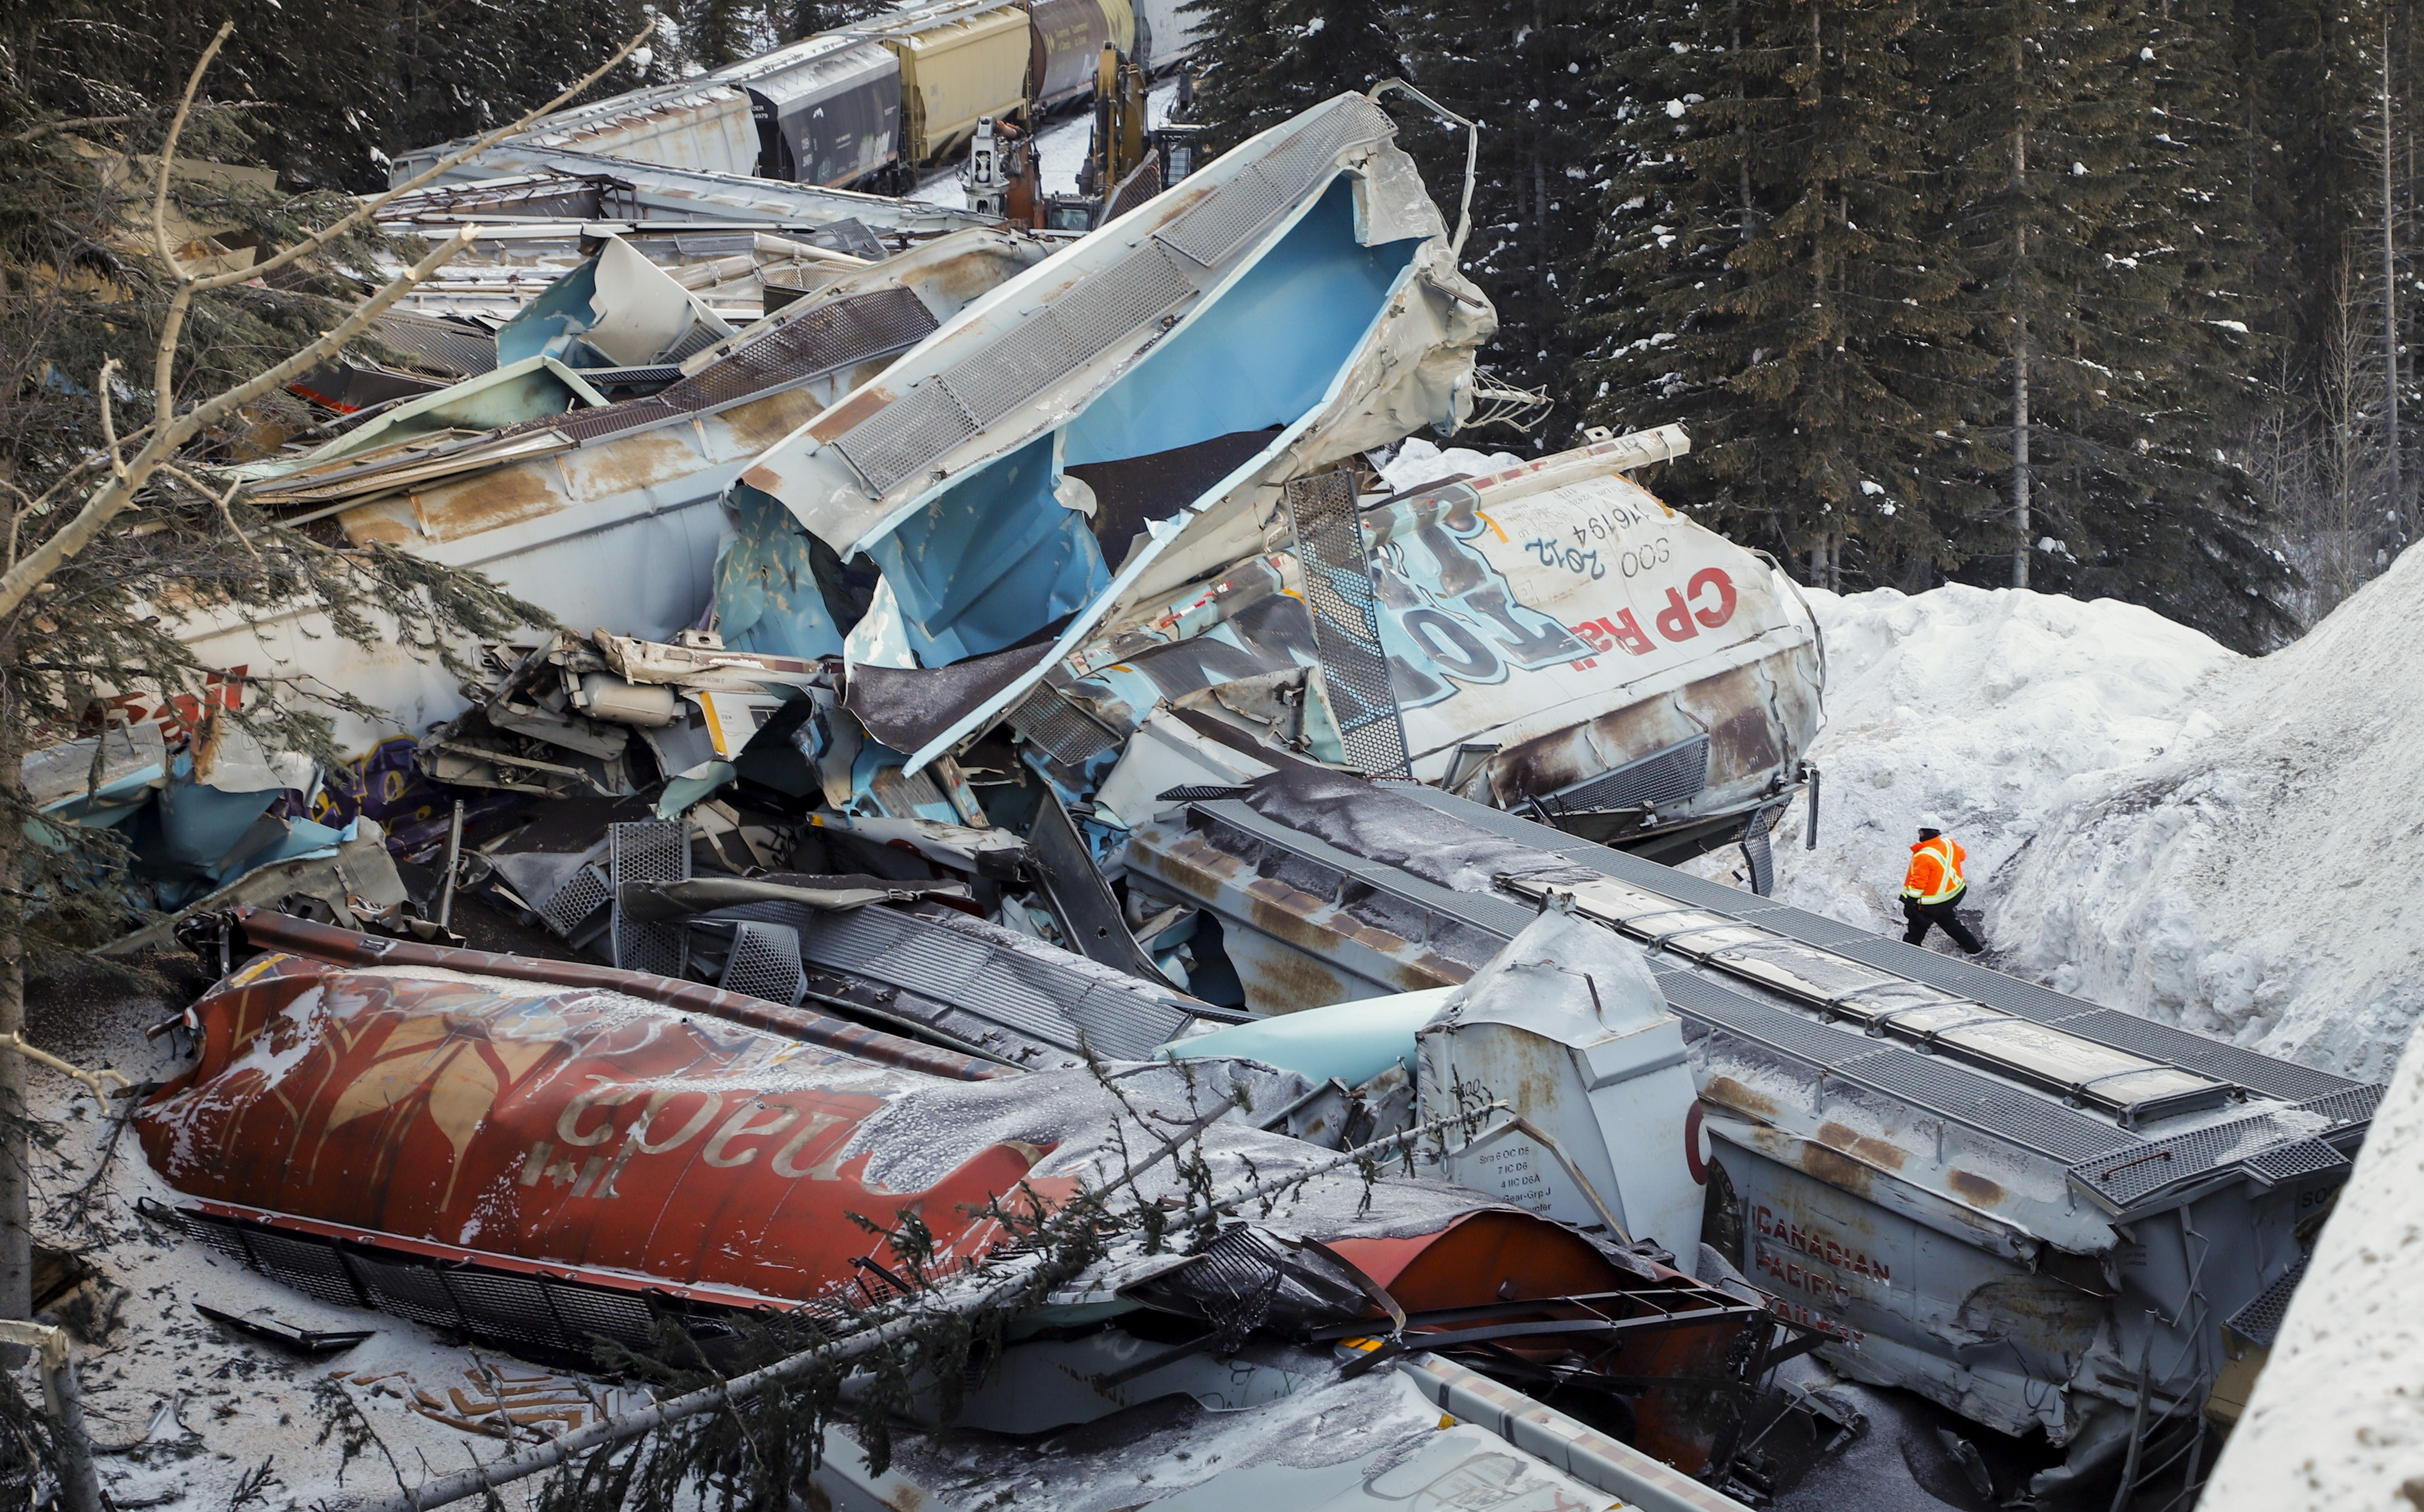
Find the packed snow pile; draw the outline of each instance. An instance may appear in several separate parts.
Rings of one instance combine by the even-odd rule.
[[[2207,676],[2239,660],[2205,636],[2133,605],[1954,585],[1910,597],[1889,589],[1844,597],[1805,589],[1822,627],[1826,656],[1826,726],[1810,756],[1824,772],[1818,849],[1802,849],[1807,815],[1798,803],[1776,832],[1779,899],[1882,931],[1901,929],[1898,891],[1920,816],[1935,813],[1967,850],[1973,900],[1984,901],[1994,947],[2002,945],[2010,924],[2001,901],[2006,866],[2053,816],[2214,726],[2192,695]]]
[[[2384,1078],[2418,1016],[2424,949],[2405,883],[2424,858],[2424,794],[2412,779],[2424,738],[2424,707],[2410,685],[2424,677],[2424,559],[2410,555],[2297,644],[2266,659],[2247,660],[2141,607],[1950,586],[1912,597],[1888,590],[1842,597],[1812,593],[1828,653],[1827,727],[1811,753],[1826,773],[1819,849],[1802,851],[1798,804],[1777,834],[1780,899],[1874,929],[1899,927],[1898,883],[1919,815],[1936,812],[1969,851],[1971,899],[1997,963],[2080,995],[2349,1074]]]
[[[2059,812],[2008,880],[2006,937],[2023,964],[2055,972],[2057,986],[2367,1080],[2387,1078],[2424,1006],[2424,920],[2413,903],[2413,880],[2424,856],[2424,793],[2415,780],[2423,745],[2424,555],[2411,553],[2298,643],[2271,657],[2232,666],[2201,690],[2195,705],[2214,727],[2138,773]]]
[[[2296,1293],[2245,1416],[2232,1434],[2199,1505],[2206,1512],[2320,1512],[2412,1506],[2424,1497],[2416,1446],[2424,1434],[2424,1398],[2416,1391],[2417,1353],[2424,1344],[2424,1233],[2415,1221],[2416,1182],[2424,1161],[2424,1058],[2411,1057],[2400,1069]]]

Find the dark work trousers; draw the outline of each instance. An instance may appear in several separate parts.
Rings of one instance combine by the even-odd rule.
[[[1904,899],[1904,907],[1908,925],[1904,939],[1906,944],[1917,946],[1923,942],[1931,927],[1939,927],[1967,954],[1977,954],[1984,946],[1955,914],[1956,906],[1966,899],[1966,887],[1948,899],[1930,904],[1923,904],[1909,899]]]

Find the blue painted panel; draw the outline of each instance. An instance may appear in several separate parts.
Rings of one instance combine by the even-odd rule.
[[[498,365],[502,366],[538,355],[553,356],[568,361],[581,334],[592,327],[598,318],[593,303],[596,288],[597,258],[593,258],[558,279],[497,331]]]
[[[1316,406],[1382,310],[1391,287],[1421,244],[1416,238],[1365,247],[1355,241],[1352,183],[1341,176],[1286,235],[1198,319],[1161,346],[1067,427],[1064,458],[1074,464],[1122,459],[1199,443],[1218,436],[1291,424]]]
[[[1352,183],[1342,176],[1286,234],[1208,310],[1096,400],[1059,436],[1068,463],[1119,460],[1195,444],[1216,437],[1293,424],[1314,409],[1370,331],[1421,241],[1412,238],[1368,248],[1356,242]],[[1057,502],[1054,437],[1048,436],[963,477],[925,509],[869,549],[901,602],[911,645],[923,666],[938,666],[1009,647],[1093,600],[1108,587],[1109,574],[1085,518]]]
[[[812,659],[842,654],[843,638],[823,598],[814,573],[810,535],[777,500],[747,485],[740,485],[727,497],[737,533],[717,561],[713,584],[718,628],[728,648]]]
[[[1074,613],[1109,587],[1109,574],[1084,516],[1062,506],[1055,496],[1054,437],[1048,435],[971,473],[869,549],[901,607],[911,646],[924,666],[939,666],[1010,647],[1059,618]]]

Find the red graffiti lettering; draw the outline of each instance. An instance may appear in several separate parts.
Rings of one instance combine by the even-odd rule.
[[[1671,642],[1680,642],[1697,636],[1698,629],[1692,616],[1683,596],[1672,587],[1666,590],[1666,606],[1655,616],[1655,625],[1661,635]]]
[[[1687,597],[1697,606],[1704,588],[1713,589],[1717,597],[1714,609],[1695,607],[1693,616],[1700,625],[1712,629],[1723,626],[1730,619],[1737,603],[1737,594],[1729,575],[1718,567],[1707,567],[1693,575],[1688,583]]]

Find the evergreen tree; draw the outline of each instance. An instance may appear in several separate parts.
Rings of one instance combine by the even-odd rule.
[[[2255,528],[2246,480],[2225,461],[2222,436],[2244,415],[2244,354],[2229,337],[2247,328],[2232,297],[2243,249],[2228,220],[2240,198],[2226,75],[2187,23],[2127,0],[1972,0],[1941,8],[1920,53],[1942,80],[1946,129],[1938,136],[1950,230],[1971,280],[1963,302],[1992,376],[1967,390],[1976,474],[2001,495],[2002,511],[1976,523],[1965,578],[2129,597],[2243,643],[2263,629],[2262,595],[2281,575]]]
[[[1530,432],[1535,448],[1562,443],[1579,418],[1571,395],[1571,367],[1586,340],[1573,316],[1582,249],[1589,245],[1600,212],[1588,166],[1595,155],[1591,114],[1609,38],[1630,23],[1606,13],[1597,0],[1521,0],[1509,7],[1485,7],[1473,0],[1436,0],[1407,12],[1400,28],[1413,79],[1428,95],[1480,126],[1471,234],[1463,250],[1463,271],[1491,296],[1500,328],[1481,358],[1506,383],[1548,392],[1556,405]],[[1418,124],[1408,113],[1403,141],[1417,153],[1434,198],[1452,210],[1466,168],[1466,133],[1425,116]],[[1486,433],[1476,442],[1516,443],[1523,438],[1510,432]]]
[[[680,0],[676,10],[681,49],[686,62],[701,71],[713,71],[768,51],[774,45],[779,25],[775,9],[751,0]]]
[[[1978,366],[1954,302],[1962,275],[1932,230],[1919,146],[1930,100],[1913,77],[1904,44],[1918,17],[1913,0],[1735,0],[1724,6],[1661,0],[1610,66],[1609,208],[1596,251],[1588,327],[1598,346],[1577,371],[1597,386],[1590,418],[1624,429],[1681,420],[1694,431],[1694,450],[1666,488],[1740,541],[1801,555],[1815,583],[1922,578],[1954,557],[1941,519],[1973,508],[1975,489],[1951,465],[1960,382]]]
[[[779,8],[784,41],[797,41],[867,19],[891,8],[884,0],[789,0],[789,4]]]
[[[1364,89],[1404,72],[1390,10],[1378,0],[1197,0],[1182,8],[1194,17],[1205,37],[1191,64],[1196,73],[1195,119],[1206,125],[1212,150],[1220,152],[1344,91]]]

